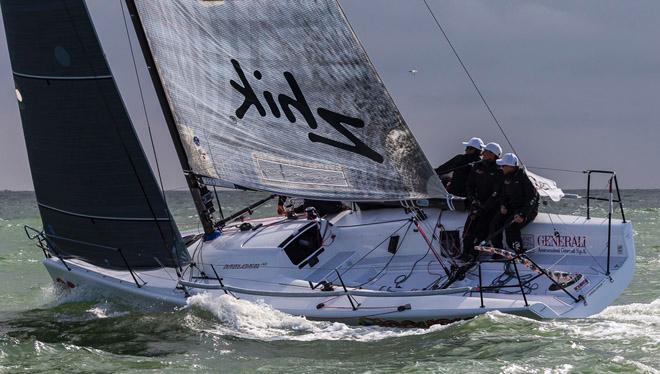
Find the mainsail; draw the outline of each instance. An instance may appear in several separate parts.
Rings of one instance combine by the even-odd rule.
[[[135,5],[171,111],[192,172],[211,184],[227,182],[249,188],[269,191],[291,196],[353,200],[401,200],[444,196],[444,190],[358,40],[336,0],[228,0],[224,1],[186,0],[130,0]]]
[[[0,0],[16,90],[34,186],[45,234],[52,249],[65,257],[76,257],[98,266],[110,268],[135,268],[176,267],[188,262],[188,255],[133,128],[100,45],[83,0]]]

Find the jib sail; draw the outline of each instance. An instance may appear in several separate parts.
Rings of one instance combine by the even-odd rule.
[[[130,0],[135,5],[182,143],[193,173],[203,177],[206,183],[223,182],[293,196],[354,200],[398,200],[444,196],[444,190],[335,0],[249,0],[206,1],[202,0]]]
[[[35,191],[46,236],[53,248],[65,257],[74,257],[102,267],[124,269],[127,263],[133,268],[177,267],[188,262],[188,255],[129,119],[85,6],[83,0],[0,0],[17,96]]]

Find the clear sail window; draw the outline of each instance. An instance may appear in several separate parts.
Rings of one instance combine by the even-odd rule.
[[[66,49],[61,46],[57,46],[54,50],[54,55],[56,60],[61,66],[68,67],[71,65],[71,57],[69,53]]]

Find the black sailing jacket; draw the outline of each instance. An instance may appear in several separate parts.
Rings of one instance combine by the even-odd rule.
[[[466,195],[473,203],[478,202],[481,208],[488,211],[498,207],[499,198],[498,194],[503,181],[503,175],[496,163],[483,160],[483,161],[474,165],[467,179],[466,186]]]
[[[519,169],[513,173],[504,176],[501,187],[500,196],[501,204],[505,206],[510,214],[516,214],[525,217],[529,217],[530,213],[538,211],[539,195],[535,188],[527,176],[523,169]]]
[[[472,167],[470,163],[476,162],[480,160],[480,156],[477,154],[459,154],[437,168],[435,170],[439,177],[453,171],[451,180],[446,187],[447,191],[453,195],[465,197],[466,182]]]

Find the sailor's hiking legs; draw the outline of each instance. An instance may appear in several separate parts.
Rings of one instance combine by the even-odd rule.
[[[503,239],[505,234],[508,248],[518,253],[523,253],[528,248],[524,248],[522,239],[521,230],[536,218],[538,212],[534,211],[529,215],[520,224],[513,220],[514,214],[502,214],[499,212],[482,212],[478,214],[470,214],[467,219],[464,227],[463,242],[463,248],[461,259],[466,262],[471,262],[480,254],[473,248],[484,241],[489,241],[494,248],[504,249]]]
[[[483,241],[488,239],[491,225],[495,215],[493,211],[482,211],[468,215],[464,228],[463,241],[463,251],[461,256],[461,260],[468,261],[478,257],[478,252],[474,250],[474,246],[479,244]]]
[[[503,234],[505,234],[508,247],[517,253],[521,253],[526,250],[523,245],[521,230],[536,218],[537,212],[534,211],[524,218],[523,222],[519,223],[513,221],[514,214],[502,214],[498,212],[493,218],[490,225],[490,232],[492,233],[491,242],[493,247],[503,249]],[[507,226],[502,231],[502,227],[506,225]],[[508,226],[506,222],[510,222]]]

